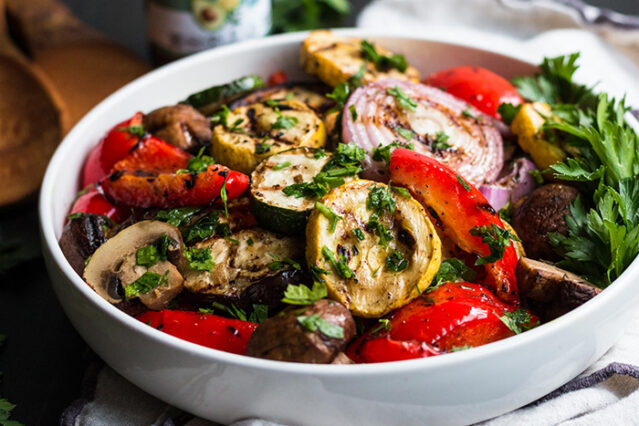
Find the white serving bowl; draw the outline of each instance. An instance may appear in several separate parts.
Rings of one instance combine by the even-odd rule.
[[[40,215],[44,255],[54,289],[68,317],[87,343],[115,370],[141,388],[164,401],[201,417],[223,423],[250,417],[259,417],[284,423],[317,425],[338,424],[390,425],[395,424],[463,424],[493,417],[534,401],[577,375],[604,353],[621,334],[639,300],[639,294],[633,286],[639,278],[639,261],[635,261],[621,277],[595,299],[556,320],[521,335],[473,349],[425,359],[370,365],[315,365],[277,362],[229,354],[187,342],[163,333],[126,315],[94,293],[73,270],[63,255],[57,243],[65,217],[78,189],[80,169],[88,152],[109,128],[138,111],[146,111],[184,99],[190,93],[251,73],[265,76],[283,68],[293,80],[306,77],[298,65],[298,51],[305,34],[298,33],[267,38],[216,49],[187,58],[154,71],[121,89],[92,110],[68,135],[57,150],[46,172],[40,196]],[[471,64],[487,67],[508,78],[534,72],[533,60],[515,43],[498,47],[480,39],[459,40],[455,43],[434,39],[386,37],[380,32],[345,30],[344,34],[377,40],[391,49],[402,53],[424,74],[454,65]]]

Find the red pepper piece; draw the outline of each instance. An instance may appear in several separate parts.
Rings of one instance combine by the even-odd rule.
[[[126,157],[113,166],[113,173],[100,184],[106,196],[118,204],[146,208],[150,207],[169,208],[210,204],[219,198],[222,186],[226,180],[227,200],[232,200],[245,192],[249,183],[248,176],[219,165],[209,165],[205,171],[198,173],[175,173],[179,170],[187,167],[191,155],[165,142],[153,137],[148,137],[143,141]]]
[[[131,119],[126,120],[112,128],[98,144],[89,154],[83,170],[82,186],[85,187],[91,184],[95,184],[102,179],[109,175],[114,164],[127,156],[129,152],[140,140],[140,136],[132,133],[123,129],[142,125],[143,114],[138,112]]]
[[[505,225],[478,189],[467,183],[451,169],[431,158],[407,149],[396,149],[392,154],[389,168],[391,181],[395,184],[406,187],[416,199],[425,206],[435,225],[449,238],[463,250],[478,256],[490,256],[489,246],[481,240],[481,237],[470,235],[470,229],[493,224],[503,229]],[[483,265],[486,275],[481,281],[494,290],[501,300],[517,306],[519,301],[515,271],[518,259],[512,243],[504,249],[503,257],[495,262]]]
[[[460,66],[433,73],[425,79],[425,84],[444,89],[449,93],[469,103],[483,112],[496,118],[501,118],[497,110],[500,104],[509,103],[516,105],[522,104],[523,100],[515,88],[504,78],[487,69],[475,66]]]
[[[162,173],[172,173],[180,169],[186,169],[189,159],[193,156],[178,148],[152,136],[148,136],[139,143],[138,145],[131,149],[128,155],[113,165],[112,172],[116,172],[145,175],[150,174],[154,175]]]
[[[89,213],[101,215],[108,217],[114,222],[119,223],[125,220],[130,214],[130,210],[121,206],[116,206],[110,202],[93,186],[88,192],[77,198],[72,207],[70,213]]]
[[[288,81],[288,77],[285,71],[281,70],[276,72],[275,72],[269,76],[268,82],[268,86],[274,86],[280,84],[286,83]]]
[[[389,330],[375,326],[347,348],[346,354],[357,362],[380,362],[427,357],[454,350],[466,346],[478,346],[515,335],[500,319],[505,313],[515,311],[515,307],[505,304],[496,298],[491,292],[479,285],[466,283],[447,283],[413,301],[391,314],[388,318]],[[531,314],[530,326],[535,324],[539,319]]]
[[[135,317],[139,320],[166,333],[193,343],[227,352],[244,355],[246,351],[246,347],[248,340],[258,324],[255,323],[195,312],[183,311],[164,310],[162,311],[147,311]]]
[[[248,176],[219,165],[210,165],[206,171],[196,174],[185,173],[181,174],[167,173],[144,177],[127,174],[120,175],[116,172],[100,184],[108,198],[125,205],[146,208],[152,207],[163,208],[172,208],[190,206],[206,205],[215,201],[219,198],[222,186],[225,180],[228,200],[233,199],[244,193],[248,186],[249,180]]]

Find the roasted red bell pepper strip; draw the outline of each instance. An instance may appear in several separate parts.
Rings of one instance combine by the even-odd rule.
[[[471,228],[494,224],[500,228],[505,229],[502,221],[479,190],[466,182],[450,168],[429,157],[407,149],[396,149],[392,154],[389,168],[391,181],[396,185],[406,187],[416,199],[424,205],[436,226],[449,238],[463,250],[481,257],[490,255],[490,247],[478,236],[470,235]],[[502,258],[494,262],[483,265],[486,273],[481,281],[495,291],[498,297],[509,304],[518,305],[519,301],[515,271],[518,259],[512,242],[505,248]]]
[[[517,91],[509,81],[487,69],[475,66],[458,66],[431,74],[425,80],[426,84],[443,89],[455,96],[466,101],[481,111],[496,118],[500,118],[498,108],[502,103],[521,104],[523,100]]]
[[[130,210],[122,206],[116,206],[110,202],[93,186],[87,192],[76,199],[71,209],[70,214],[77,213],[89,213],[101,215],[108,217],[115,223],[119,223],[125,220],[130,214]]]
[[[147,311],[135,317],[139,320],[166,333],[193,343],[227,352],[244,355],[246,351],[246,347],[248,340],[258,324],[255,323],[195,312],[183,311],[165,310],[161,311]]]
[[[388,327],[375,326],[347,348],[346,354],[357,362],[380,362],[427,357],[469,346],[474,347],[506,338],[516,334],[500,319],[505,313],[515,311],[515,307],[505,304],[496,298],[491,292],[479,285],[467,283],[447,283],[424,295],[389,315],[388,320]],[[530,321],[524,325],[531,326],[538,322],[538,318],[530,313]]]
[[[131,149],[139,142],[141,138],[139,134],[135,132],[131,132],[125,129],[132,129],[141,128],[143,117],[143,113],[136,113],[133,117],[113,127],[90,153],[85,164],[83,171],[83,187],[96,183],[110,174],[111,170],[115,163],[126,157]]]
[[[176,173],[187,166],[191,155],[156,138],[150,137],[143,141],[126,157],[114,165],[112,174],[99,184],[109,200],[113,200],[117,204],[146,208],[150,207],[165,208],[204,205],[212,203],[219,199],[224,182],[228,200],[232,200],[245,192],[249,183],[249,177],[220,165],[209,165],[206,170],[198,173]]]

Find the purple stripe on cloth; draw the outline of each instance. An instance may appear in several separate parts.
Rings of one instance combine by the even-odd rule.
[[[639,367],[632,365],[614,362],[603,368],[587,376],[581,377],[574,379],[552,392],[528,405],[531,406],[535,406],[562,395],[566,393],[590,387],[598,384],[610,378],[614,375],[624,375],[639,379]]]

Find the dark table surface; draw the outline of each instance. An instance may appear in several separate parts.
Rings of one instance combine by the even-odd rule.
[[[61,411],[79,396],[84,370],[94,356],[73,328],[62,311],[52,291],[42,258],[26,262],[0,277],[0,334],[7,334],[7,341],[0,353],[0,371],[4,372],[0,386],[0,395],[17,404],[12,417],[28,425],[42,424],[47,425],[57,424]],[[116,41],[131,48],[141,55],[147,57],[142,0],[63,0],[82,19]],[[0,209],[0,242],[12,237],[37,242],[38,236],[35,198],[15,207]],[[614,8],[622,12],[639,14],[639,0],[590,0],[593,4]],[[343,23],[348,26],[354,25],[356,14],[370,1],[366,0],[353,0],[353,14]]]

